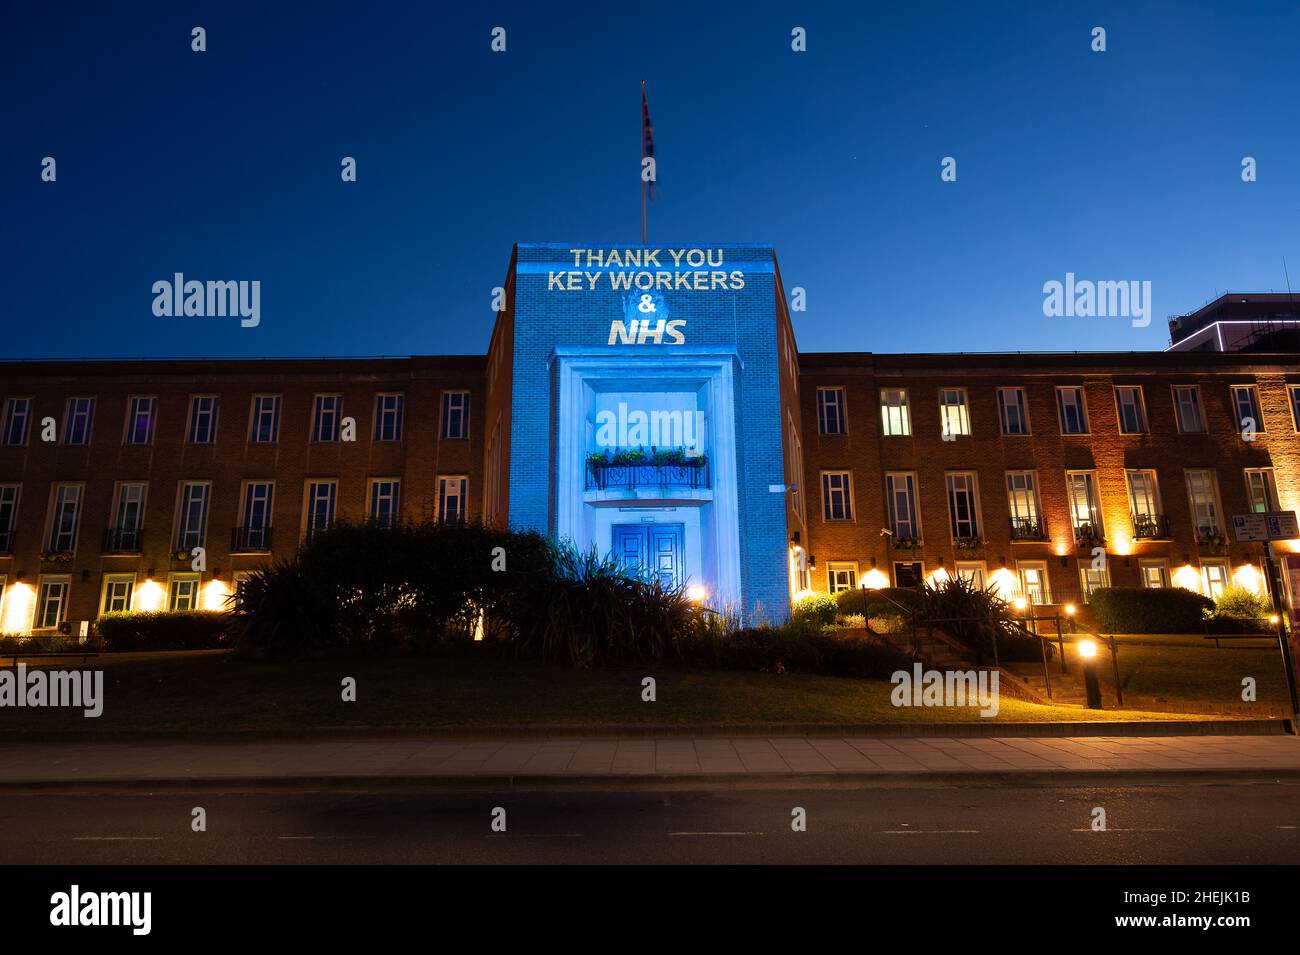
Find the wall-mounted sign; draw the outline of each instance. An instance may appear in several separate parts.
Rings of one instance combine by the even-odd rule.
[[[1234,533],[1238,542],[1281,540],[1300,538],[1300,528],[1295,511],[1286,511],[1233,515],[1232,520]]]

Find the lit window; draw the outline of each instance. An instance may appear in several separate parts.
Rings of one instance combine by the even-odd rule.
[[[1127,470],[1126,477],[1135,539],[1166,539],[1170,536],[1168,522],[1161,509],[1156,474],[1153,470]]]
[[[281,398],[277,395],[255,395],[252,404],[249,439],[250,443],[266,444],[278,442]]]
[[[853,519],[853,513],[850,474],[846,471],[836,471],[832,472],[822,472],[823,511],[824,521],[849,521]]]
[[[200,574],[174,574],[170,576],[169,589],[169,599],[168,606],[170,611],[192,611],[198,609],[198,598],[200,582]]]
[[[135,582],[135,576],[130,574],[124,575],[110,575],[105,575],[102,608],[102,613],[116,613],[131,611]]]
[[[470,393],[466,391],[449,391],[442,394],[441,420],[442,426],[441,431],[443,439],[465,439],[468,435],[468,425]]]
[[[394,527],[397,523],[400,500],[400,481],[396,479],[373,479],[370,486],[369,520],[376,525],[382,527]]]
[[[467,478],[463,476],[438,476],[438,520],[442,523],[455,523],[464,521],[466,517],[466,500]]]
[[[377,442],[400,442],[402,437],[404,398],[403,394],[381,394],[376,396],[376,402],[373,440]]]
[[[1031,603],[1037,605],[1051,604],[1051,595],[1046,563],[1042,561],[1017,561],[1017,569],[1020,594]]]
[[[1081,435],[1089,433],[1084,392],[1080,386],[1058,387],[1057,394],[1061,433],[1065,435]]]
[[[1234,410],[1238,433],[1265,433],[1265,428],[1260,408],[1258,391],[1255,385],[1235,385],[1231,387],[1232,405]]]
[[[1197,535],[1203,538],[1219,534],[1222,529],[1219,512],[1215,475],[1212,470],[1205,469],[1185,470],[1190,510],[1194,529]]]
[[[841,562],[829,562],[827,566],[828,580],[828,591],[833,594],[855,589],[857,585],[857,563]]]
[[[157,401],[156,397],[133,397],[129,400],[125,439],[126,445],[152,445],[154,435]]]
[[[8,398],[5,404],[3,424],[3,430],[0,434],[0,442],[7,446],[19,446],[26,445],[28,438],[32,412],[32,400],[28,398]]]
[[[1096,589],[1110,587],[1108,570],[1104,567],[1094,567],[1090,564],[1082,564],[1080,569],[1081,587],[1085,602],[1090,599]]]
[[[1120,432],[1124,434],[1141,434],[1147,431],[1141,388],[1140,386],[1116,386],[1115,391]]]
[[[1073,529],[1077,541],[1090,540],[1099,541],[1103,538],[1096,488],[1095,471],[1073,471],[1066,473],[1067,494]]]
[[[1143,560],[1140,564],[1142,587],[1150,589],[1161,589],[1170,587],[1168,564],[1163,561],[1151,560]]]
[[[1279,510],[1275,481],[1272,468],[1245,469],[1245,475],[1248,493],[1248,499],[1251,511],[1255,513],[1265,513]]]
[[[1002,432],[1005,435],[1028,435],[1030,431],[1025,394],[1023,388],[1017,387],[998,388],[997,395]]]
[[[1216,601],[1230,584],[1227,561],[1202,561],[1201,567],[1204,595]]]
[[[68,399],[64,425],[63,440],[64,445],[88,445],[90,441],[93,419],[94,399],[89,397],[75,397]]]
[[[1031,471],[1015,471],[1006,473],[1011,536],[1012,540],[1038,540],[1044,538],[1045,534],[1038,508],[1038,499],[1035,473]]]
[[[955,575],[980,590],[985,589],[986,572],[984,561],[957,561],[955,567]]]
[[[1293,419],[1293,427],[1296,432],[1300,434],[1300,385],[1291,385],[1288,390],[1290,403]]]
[[[1199,387],[1192,385],[1186,386],[1174,386],[1173,391],[1178,429],[1180,433],[1201,433],[1205,431],[1205,423],[1201,405]]]
[[[881,409],[883,432],[884,436],[907,436],[911,434],[910,425],[910,417],[907,391],[903,389],[883,389],[881,393]]]
[[[841,387],[818,387],[817,392],[819,432],[824,435],[840,435],[847,433],[846,418],[846,401],[845,390]]]
[[[939,399],[941,419],[941,436],[945,439],[960,436],[967,436],[971,434],[966,390],[961,388],[940,388]]]
[[[313,410],[312,441],[318,443],[334,442],[338,440],[342,405],[342,396],[337,394],[315,395]]]
[[[38,629],[56,629],[66,620],[68,598],[70,587],[70,579],[66,577],[44,577],[39,580],[38,596],[35,613],[34,627]]]
[[[192,396],[191,401],[187,441],[191,444],[215,444],[219,400],[217,396],[207,395],[205,396]]]
[[[946,479],[950,518],[950,528],[953,540],[970,542],[979,540],[981,536],[977,492],[976,475],[968,472],[947,474]]]

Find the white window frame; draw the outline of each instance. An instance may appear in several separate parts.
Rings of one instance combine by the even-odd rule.
[[[910,404],[908,388],[881,388],[880,393],[882,432],[883,437],[902,437],[911,435]]]
[[[1032,434],[1027,395],[1023,386],[1001,386],[996,389],[996,395],[999,413],[999,421],[1002,435],[1020,437]],[[1015,413],[1023,430],[1012,431],[1008,429],[1012,421],[1009,415],[1011,411]],[[1010,404],[1007,400],[1008,396],[1015,396],[1015,404]]]
[[[45,550],[49,553],[75,553],[80,531],[80,521],[85,490],[85,484],[77,482],[59,482],[51,487],[50,510],[45,539]],[[70,505],[72,516],[72,528],[63,532],[61,517]],[[66,536],[68,547],[60,546]]]
[[[1080,583],[1082,600],[1087,604],[1095,590],[1110,586],[1109,568],[1105,566],[1098,568],[1094,568],[1090,561],[1080,560]]]
[[[6,399],[4,407],[4,414],[0,424],[3,429],[0,433],[0,446],[20,447],[29,444],[34,404],[34,398],[27,396],[11,396]],[[19,418],[23,421],[20,440],[14,441],[9,440],[13,421]]]
[[[983,536],[977,473],[973,471],[952,471],[945,473],[945,484],[949,515],[949,530],[953,540],[982,540]],[[958,478],[964,486],[960,490],[969,497],[970,517],[964,520],[958,518],[955,504]],[[967,535],[959,534],[959,526],[962,522],[970,525],[974,533]]]
[[[367,488],[366,505],[367,520],[384,527],[395,527],[400,523],[401,479],[397,477],[377,477],[369,479]],[[379,522],[376,516],[376,503],[382,500],[387,500],[389,507],[389,519],[385,522]],[[385,485],[389,486],[386,494],[381,490]]]
[[[842,386],[820,386],[816,388],[819,434],[836,436],[848,434],[846,389]],[[828,427],[832,411],[835,418],[836,428],[832,430]]]
[[[339,393],[317,393],[313,395],[310,428],[310,443],[336,443],[340,440],[343,404],[343,395]],[[322,427],[327,415],[333,417],[329,437],[322,437]],[[327,410],[325,404],[327,399],[333,403]]]
[[[1016,560],[1016,573],[1018,593],[1037,607],[1053,604],[1048,566],[1046,560]],[[1039,578],[1039,586],[1037,591],[1026,581],[1026,571],[1038,574]]]
[[[1168,561],[1161,559],[1141,559],[1139,563],[1141,586],[1145,589],[1168,589],[1171,585],[1171,580]],[[1160,581],[1158,585],[1152,585],[1147,572],[1152,570],[1157,571]]]
[[[95,405],[95,396],[71,396],[66,402],[61,443],[66,446],[88,446],[92,443]],[[79,420],[84,423],[84,433],[81,440],[72,440],[75,424]]]
[[[403,439],[404,425],[404,392],[382,392],[375,395],[374,414],[374,425],[372,433],[373,443],[401,443]],[[394,425],[392,437],[384,437],[385,422],[391,419]]]
[[[1191,520],[1193,532],[1199,536],[1206,533],[1223,535],[1225,531],[1220,500],[1216,470],[1208,468],[1191,468],[1184,471]],[[1198,503],[1197,491],[1193,486],[1195,476],[1204,476],[1207,484],[1208,501]],[[1207,512],[1209,523],[1202,522],[1201,516],[1202,512]]]
[[[940,387],[938,393],[941,427],[941,438],[948,439],[971,435],[968,391],[963,387]],[[949,400],[955,397],[955,401]]]
[[[1120,434],[1127,435],[1140,435],[1149,433],[1149,425],[1145,407],[1143,388],[1141,385],[1114,385],[1118,429]],[[1138,419],[1138,430],[1130,430],[1125,427],[1125,411],[1126,403],[1121,397],[1121,393],[1129,393],[1135,399],[1132,405]]]
[[[1261,401],[1257,384],[1235,384],[1230,386],[1230,401],[1233,413],[1233,418],[1239,434],[1245,429],[1244,419],[1248,416],[1255,420],[1254,434],[1267,434],[1264,421]],[[1249,415],[1243,415],[1242,400],[1244,394],[1248,406]]]
[[[64,574],[47,575],[43,574],[38,577],[35,602],[33,610],[31,631],[57,631],[60,625],[67,621],[68,609],[70,602],[71,576]],[[46,587],[62,589],[58,598],[59,606],[52,624],[45,624]]]
[[[192,572],[177,572],[169,574],[167,593],[167,607],[169,611],[174,612],[194,611],[201,609],[202,574]],[[188,591],[188,598],[182,599],[181,595],[183,591]],[[182,603],[188,603],[188,606],[181,606]]]
[[[158,401],[156,396],[133,395],[128,398],[125,431],[123,438],[123,444],[129,446],[153,446],[157,420],[156,416]],[[141,415],[142,405],[147,409],[148,423],[147,434],[144,440],[134,440],[136,435],[136,424]]]
[[[828,561],[827,566],[827,588],[829,593],[833,594],[856,589],[858,581],[858,562],[846,561]],[[847,578],[841,577],[837,579],[837,575],[847,575]]]
[[[1202,590],[1204,596],[1216,601],[1224,589],[1232,585],[1231,571],[1227,559],[1202,559],[1200,563]],[[1211,573],[1211,569],[1221,570],[1222,574],[1221,580],[1216,580]]]
[[[468,475],[437,475],[437,514],[439,523],[462,523],[467,520]],[[455,500],[457,510],[454,517],[449,517],[450,511],[448,503]]]
[[[830,523],[852,523],[855,518],[852,475],[851,470],[824,470],[820,472],[820,478],[823,505],[822,512],[823,521]],[[842,516],[833,516],[836,510],[842,510]]]
[[[981,590],[985,589],[987,585],[986,561],[955,561],[954,570],[954,576],[968,580],[974,586]]]
[[[1104,537],[1104,532],[1096,469],[1066,470],[1066,500],[1070,515],[1072,533],[1077,541],[1082,539],[1079,534],[1081,524],[1090,523],[1095,527],[1098,537]],[[1082,485],[1086,492],[1086,505],[1089,515],[1086,521],[1080,518],[1075,477],[1083,478]]]
[[[441,393],[440,404],[440,435],[442,440],[460,440],[469,439],[470,391],[462,389],[445,390]],[[459,433],[452,433],[453,413],[459,415],[459,427],[455,430]]]
[[[251,399],[248,444],[270,445],[278,443],[281,414],[282,396],[278,394],[266,393],[253,394]],[[269,417],[270,436],[265,438],[261,436],[263,422]]]
[[[1262,513],[1279,510],[1279,501],[1274,470],[1271,466],[1266,468],[1244,468],[1248,504],[1252,513]],[[1259,507],[1259,496],[1258,492],[1263,492],[1265,499],[1263,508]]]
[[[135,573],[109,573],[104,575],[101,591],[100,614],[115,612],[130,612],[134,607],[135,597],[136,577]],[[118,585],[125,585],[126,589],[125,600],[125,606],[117,608],[111,606],[117,595],[110,593]]]
[[[190,398],[190,405],[187,417],[186,432],[186,443],[192,445],[212,445],[216,444],[219,421],[220,401],[218,394],[192,394]],[[207,433],[206,440],[198,440],[200,419],[207,422]]]
[[[1090,427],[1087,412],[1085,390],[1082,385],[1056,386],[1059,432],[1064,436],[1085,436],[1090,434]],[[1066,410],[1067,404],[1064,397],[1066,393],[1071,393],[1077,397],[1077,402],[1072,401],[1071,404],[1077,411],[1081,430],[1075,431],[1067,430],[1066,423]]]
[[[1007,493],[1009,514],[1013,532],[1012,539],[1016,539],[1014,532],[1014,525],[1017,520],[1025,520],[1037,525],[1040,537],[1046,536],[1046,528],[1043,519],[1036,470],[1010,470],[1005,472],[1005,484]],[[1018,481],[1021,486],[1015,486]]]
[[[886,515],[893,540],[914,540],[918,541],[922,540],[920,503],[919,496],[919,479],[915,471],[891,471],[885,473]],[[900,493],[905,497],[910,507],[910,513],[906,515],[906,521],[899,521],[897,505]],[[903,533],[910,529],[911,535]],[[908,528],[901,527],[908,523]]]
[[[336,525],[337,520],[338,478],[312,478],[304,481],[303,537],[308,540],[314,533],[328,530]],[[324,523],[317,521],[319,507],[323,504],[326,508]]]
[[[17,526],[18,512],[21,500],[21,484],[14,482],[0,483],[0,517],[8,516],[7,521],[0,521],[0,554],[11,554],[13,550],[13,540]]]
[[[1195,384],[1171,385],[1171,390],[1175,413],[1176,425],[1179,433],[1186,434],[1201,434],[1206,432],[1206,418],[1204,410],[1204,404],[1201,399],[1200,386]],[[1198,428],[1187,428],[1184,414],[1185,410],[1194,411]],[[1184,400],[1182,392],[1190,396],[1190,401]]]
[[[207,540],[207,526],[210,515],[211,505],[212,483],[208,481],[181,481],[178,486],[175,525],[173,544],[176,551],[191,551],[196,547],[205,547]],[[200,526],[196,529],[190,526],[190,520],[195,502],[199,503],[199,520]],[[196,497],[193,491],[202,488],[202,493]]]

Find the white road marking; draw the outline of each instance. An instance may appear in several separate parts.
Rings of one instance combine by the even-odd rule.
[[[958,829],[948,830],[922,830],[910,829],[886,830],[877,831],[877,834],[979,834],[981,830]]]
[[[86,836],[82,837],[72,837],[72,841],[161,841],[163,837],[143,836]]]
[[[737,836],[760,835],[765,834],[762,832],[738,831],[703,831],[699,832],[683,831],[677,832],[669,832],[668,835],[673,837],[680,836]]]

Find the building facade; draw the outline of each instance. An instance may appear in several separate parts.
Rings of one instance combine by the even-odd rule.
[[[0,362],[0,632],[72,630],[114,610],[218,608],[247,573],[339,521],[470,520],[539,530],[600,552],[752,620],[784,618],[799,591],[917,584],[957,573],[1043,605],[1084,601],[1096,586],[1181,586],[1212,595],[1233,584],[1264,590],[1260,546],[1232,540],[1231,515],[1295,509],[1300,502],[1300,362],[1295,354],[1211,351],[1107,354],[798,354],[774,250],[762,244],[635,248],[542,244],[517,246],[499,294],[499,313],[486,356],[388,359]],[[1278,542],[1287,599],[1300,590],[1300,540]]]

